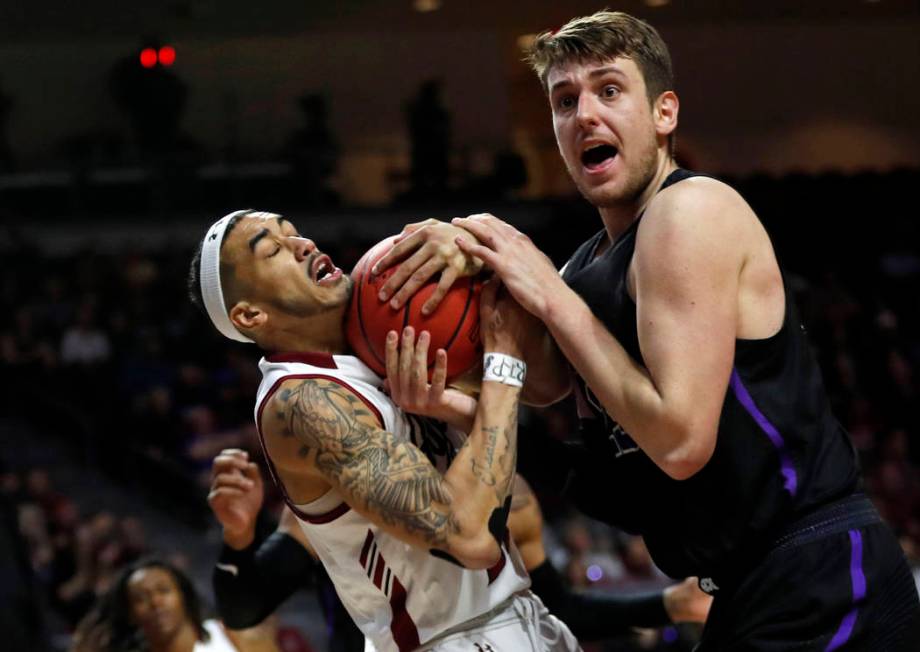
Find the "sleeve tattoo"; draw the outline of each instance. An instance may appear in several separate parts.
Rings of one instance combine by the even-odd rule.
[[[441,475],[413,445],[372,424],[374,417],[362,401],[333,381],[321,379],[308,379],[291,388],[283,388],[277,395],[279,410],[276,415],[283,420],[282,435],[296,438],[301,445],[300,455],[306,457],[315,452],[317,469],[359,503],[359,507],[377,515],[386,524],[400,527],[411,534],[419,536],[431,546],[445,546],[449,535],[459,532],[459,526],[450,509],[451,497]]]

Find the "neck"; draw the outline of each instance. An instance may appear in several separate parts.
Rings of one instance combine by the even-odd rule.
[[[674,160],[665,152],[659,159],[656,169],[650,181],[635,199],[617,205],[599,207],[599,212],[607,234],[609,243],[614,242],[643,212],[669,174],[678,167]]]
[[[260,343],[263,349],[273,352],[301,352],[305,351],[338,354],[348,351],[344,326],[345,306],[305,318],[285,316],[284,321],[265,341]]]
[[[155,641],[149,641],[151,652],[192,652],[198,639],[196,629],[192,624],[187,622],[169,638]]]

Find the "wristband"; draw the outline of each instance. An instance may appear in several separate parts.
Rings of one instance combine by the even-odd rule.
[[[483,381],[493,381],[516,387],[522,387],[526,374],[526,363],[523,361],[506,354],[494,352],[488,352],[484,354]]]

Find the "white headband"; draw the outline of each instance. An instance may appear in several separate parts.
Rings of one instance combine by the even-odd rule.
[[[229,318],[223,295],[220,276],[220,255],[221,245],[227,226],[234,217],[253,212],[249,210],[241,210],[229,214],[216,221],[209,229],[202,245],[200,268],[200,286],[205,307],[211,321],[221,334],[230,339],[241,342],[254,342],[239,331]]]

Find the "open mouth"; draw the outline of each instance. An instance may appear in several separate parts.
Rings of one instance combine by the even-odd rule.
[[[615,158],[618,153],[618,149],[609,144],[601,143],[602,144],[592,145],[582,152],[581,160],[585,168],[590,172],[598,171],[606,167]]]
[[[321,285],[333,282],[342,276],[342,272],[340,268],[335,267],[328,255],[320,254],[313,262],[310,268],[311,276],[314,282]]]

